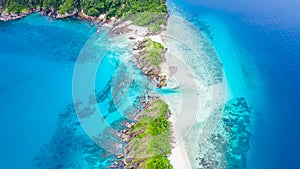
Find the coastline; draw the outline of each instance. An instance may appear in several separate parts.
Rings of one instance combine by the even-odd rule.
[[[171,127],[173,132],[172,136],[174,140],[172,141],[174,141],[172,145],[171,154],[168,158],[170,161],[174,169],[183,169],[183,168],[187,169],[192,168],[185,144],[179,131],[181,129],[179,128],[174,126],[178,126],[177,122],[178,114],[176,110],[172,109],[177,103],[173,103],[164,97],[166,96],[161,96],[164,101],[170,106],[171,115],[169,119],[172,125]],[[173,81],[174,75],[177,71],[180,71],[187,72],[185,65],[182,65],[178,67],[178,64],[176,64],[176,72],[172,71],[172,68],[174,68],[174,64],[179,60],[175,59],[170,55],[169,56],[170,50],[167,51],[165,57],[165,61],[161,63],[161,73],[167,77],[166,84],[167,86],[164,88],[176,88],[181,86],[179,85],[177,80],[181,82],[185,82],[190,81],[186,79],[188,79],[192,80],[194,78],[190,75],[192,74],[176,76],[176,80],[177,82]],[[147,37],[154,41],[159,43],[166,47],[167,49],[170,49],[168,45],[167,44],[169,40],[163,37],[167,34],[169,34],[164,31],[156,35],[151,35]],[[136,39],[141,40],[146,37],[137,36]],[[138,28],[136,30],[141,29],[137,26],[132,25],[134,28]],[[182,83],[182,87],[187,85]],[[188,86],[187,88],[193,88],[192,86]],[[167,23],[167,30],[169,29]],[[191,96],[190,94],[187,95]]]
[[[165,45],[162,36],[162,31],[158,34],[153,35],[149,35],[147,28],[134,25],[129,21],[127,21],[119,25],[114,27],[113,25],[102,25],[112,27],[112,32],[114,32],[113,29],[123,28],[126,27],[127,31],[122,30],[122,32],[117,32],[117,34],[121,33],[127,33],[126,36],[128,39],[128,43],[133,43],[137,45],[141,42],[148,38],[155,42],[162,44],[163,46]],[[190,166],[190,162],[188,158],[187,153],[185,149],[183,142],[182,144],[181,142],[179,146],[176,146],[174,142],[177,142],[177,138],[174,134],[175,130],[174,126],[176,122],[176,118],[172,112],[169,121],[171,122],[172,136],[173,140],[172,145],[171,154],[168,158],[172,164],[173,168],[191,168]],[[163,61],[160,65],[161,69],[160,73],[168,78],[170,72],[166,72],[166,67],[169,67],[165,61]],[[116,162],[116,166],[122,165],[122,163],[126,163],[126,157],[125,159],[117,163]],[[151,101],[146,104],[147,105],[151,105],[152,101]],[[133,123],[130,127],[129,129],[136,124],[137,123]],[[127,155],[122,154],[119,158]],[[123,130],[119,135],[119,136],[123,136],[122,135]],[[124,134],[122,140],[124,141]],[[130,141],[127,139],[125,139],[125,141]],[[148,76],[149,77],[150,76],[146,74],[146,76]],[[180,160],[175,160],[177,159],[182,159]]]
[[[0,168],[37,168],[37,161],[35,157],[40,156],[40,162],[44,165],[39,168],[54,168],[49,165],[55,163],[57,164],[65,162],[67,168],[78,168],[76,167],[67,167],[72,160],[71,157],[82,158],[84,154],[92,149],[99,150],[87,136],[84,132],[78,133],[81,129],[76,123],[77,118],[75,112],[70,110],[72,107],[72,93],[70,88],[73,72],[74,59],[82,47],[86,42],[96,31],[94,28],[90,28],[89,23],[85,22],[75,21],[70,22],[49,20],[45,17],[41,17],[37,14],[33,14],[20,20],[5,22],[0,22],[1,28],[1,34],[0,36],[4,43],[1,48],[1,68],[6,71],[2,71],[1,76],[3,82],[1,85],[2,97],[1,99],[3,111],[9,112],[2,117],[8,120],[1,124],[2,132],[11,132],[13,137],[7,137],[1,140],[1,156],[3,160],[1,161]],[[70,156],[66,153],[59,155],[59,159],[54,157],[59,154],[57,145],[61,145],[60,152],[65,152],[66,148],[74,153]],[[19,119],[24,119],[20,123],[13,125],[17,128],[12,128],[13,121]],[[19,99],[23,101],[18,106],[11,106]],[[76,160],[76,166],[85,165],[82,161]],[[20,143],[12,141],[19,137],[23,137]],[[67,129],[60,130],[62,126],[68,126]],[[66,114],[61,119],[63,121],[58,121],[62,114]],[[72,143],[71,146],[66,146],[66,143]],[[62,144],[58,143],[61,139],[64,143]],[[7,129],[3,126],[12,126]],[[93,157],[101,157],[101,152],[99,155]],[[93,155],[89,153],[89,158]],[[67,131],[73,132],[66,134]]]
[[[182,52],[185,51],[172,43],[183,39],[184,35],[177,36],[184,32],[185,27],[177,30],[169,30],[168,28],[169,24],[173,24],[182,25],[178,27],[184,27],[187,23],[175,17],[171,16],[167,26],[167,31],[164,31],[156,35],[144,36],[148,33],[141,31],[141,27],[135,26],[129,26],[134,30],[138,30],[132,32],[144,32],[139,35],[131,35],[136,42],[141,41],[146,38],[149,38],[154,41],[160,43],[168,49],[165,56],[165,61],[161,63],[161,73],[167,77],[166,82],[167,87],[163,87],[163,90],[180,88],[181,95],[170,96],[160,95],[161,97],[170,107],[172,114],[169,120],[171,121],[174,141],[172,152],[170,156],[168,157],[174,168],[194,168],[190,160],[195,159],[197,142],[193,141],[187,141],[181,130],[185,127],[190,128],[185,124],[193,124],[206,121],[209,116],[211,116],[212,109],[219,109],[219,106],[223,105],[224,101],[224,91],[225,83],[216,82],[216,85],[206,85],[207,81],[205,79],[197,80],[194,79],[197,70],[191,70],[188,63],[184,61],[186,53]],[[202,51],[207,57],[211,57],[200,48],[204,45],[200,40],[200,46],[191,45],[199,39],[191,38],[194,41],[184,42],[179,42],[185,45],[190,45],[202,56]],[[179,118],[189,120],[189,122],[178,121]],[[211,106],[207,107],[207,102],[214,102]],[[199,134],[199,130],[189,135],[188,137],[195,134]],[[184,103],[182,103],[183,98],[179,98],[184,94]],[[181,114],[183,109],[187,114]],[[203,67],[202,70],[207,68],[211,69],[211,67]],[[192,33],[185,37],[191,37],[193,30]],[[216,101],[215,99],[216,95],[218,95]],[[192,29],[189,26],[188,30]],[[194,118],[196,113],[197,118]],[[194,91],[198,88],[197,92]],[[197,41],[195,44],[199,44]],[[188,119],[187,116],[191,116]],[[187,145],[193,145],[188,147]],[[193,55],[193,53],[188,55]],[[208,59],[204,57],[203,59]],[[210,66],[214,65],[207,65]]]
[[[208,128],[193,128],[193,126],[207,121],[212,114],[224,104],[225,90],[226,83],[218,78],[221,78],[218,73],[210,75],[206,77],[194,78],[200,73],[204,71],[214,72],[213,68],[217,63],[210,61],[214,59],[207,51],[203,51],[203,46],[208,46],[203,35],[199,39],[192,37],[193,33],[200,33],[195,31],[191,24],[186,21],[182,18],[178,18],[172,15],[168,20],[167,29],[169,25],[180,25],[177,29],[167,30],[155,35],[149,35],[146,28],[134,25],[130,21],[122,22],[117,25],[118,21],[108,25],[112,30],[112,35],[124,34],[127,38],[128,42],[138,46],[140,42],[148,38],[163,45],[168,50],[165,55],[165,60],[160,64],[161,68],[160,74],[166,75],[166,86],[161,87],[164,90],[180,88],[180,93],[177,95],[159,95],[161,99],[165,101],[170,107],[172,113],[169,121],[172,123],[173,139],[171,154],[168,158],[174,168],[194,168],[195,164],[190,163],[197,157],[197,149],[199,134]],[[198,62],[208,63],[200,69],[194,69],[186,58],[192,59],[198,56],[202,56]],[[209,120],[213,124],[208,124],[211,133],[218,120]],[[184,53],[187,47],[193,48],[192,53]],[[134,50],[135,54],[142,49],[136,48],[139,50]],[[186,42],[185,37],[191,37]],[[196,134],[197,138],[190,139]],[[222,111],[218,111],[219,116]],[[212,78],[210,81],[206,78]],[[210,136],[207,133],[206,137]],[[182,45],[180,48],[178,45]]]
[[[0,166],[11,164],[15,168],[26,167],[32,159],[42,168],[60,167],[62,163],[65,168],[107,168],[126,154],[118,152],[114,155],[110,155],[100,146],[95,145],[84,131],[80,132],[82,127],[77,120],[72,102],[67,104],[66,110],[61,110],[64,101],[71,100],[71,96],[67,98],[64,93],[69,91],[67,84],[72,74],[64,69],[56,68],[52,63],[72,67],[81,48],[88,39],[92,39],[90,44],[96,49],[87,49],[87,54],[96,52],[95,56],[85,59],[90,61],[106,49],[113,49],[108,57],[112,64],[122,64],[117,77],[122,80],[101,81],[97,83],[97,99],[109,98],[104,102],[103,112],[104,118],[102,122],[113,122],[114,133],[110,130],[106,133],[119,143],[115,136],[123,128],[131,128],[136,122],[129,121],[135,117],[130,114],[122,114],[127,105],[146,108],[148,103],[138,102],[148,99],[134,96],[149,96],[155,93],[169,105],[172,134],[172,150],[169,159],[174,168],[230,168],[234,165],[240,168],[259,168],[287,166],[293,167],[298,164],[283,164],[284,159],[293,160],[297,153],[288,153],[295,141],[276,149],[276,143],[294,140],[296,131],[282,132],[287,125],[292,129],[298,129],[292,125],[296,116],[292,113],[297,101],[293,96],[285,97],[293,90],[296,82],[289,83],[288,79],[293,79],[296,58],[298,32],[294,28],[298,25],[293,18],[296,13],[293,8],[283,13],[272,12],[279,5],[270,5],[252,10],[245,10],[239,3],[227,6],[221,12],[217,3],[188,3],[176,1],[166,1],[171,15],[171,22],[174,15],[186,21],[186,23],[178,23],[174,27],[168,19],[168,30],[155,35],[149,35],[142,26],[129,25],[130,32],[120,29],[110,35],[108,29],[100,26],[114,27],[119,20],[109,19],[100,23],[84,13],[77,12],[76,16],[71,13],[56,17],[46,12],[40,18],[38,8],[34,12],[25,10],[17,15],[3,16],[4,9],[0,9],[0,23],[3,27],[2,36],[5,43],[2,47],[4,74],[4,84],[18,84],[4,86],[3,108],[7,113],[4,117],[3,129],[17,136],[24,130],[34,130],[34,125],[41,129],[35,133],[29,132],[20,144],[14,144],[12,137],[7,137],[2,140],[4,162]],[[146,37],[161,44],[168,49],[161,67],[160,74],[166,77],[165,83],[158,89],[156,81],[149,80],[131,63],[135,62],[133,55],[140,50],[131,50],[138,41],[142,42]],[[206,72],[199,69],[214,70],[213,67],[222,67],[203,59],[210,50],[202,39],[195,39],[203,34],[208,37],[224,67],[224,77],[221,83],[215,83],[213,71]],[[181,132],[173,133],[181,130],[180,119],[188,115],[191,109],[198,109],[190,130],[186,130],[187,135]],[[15,124],[22,129],[15,132],[13,127],[6,128],[14,121],[14,113],[23,112],[18,117],[26,116],[31,119]],[[111,78],[112,68],[106,63],[99,66],[98,77]],[[107,86],[111,86],[120,92],[113,105],[110,92],[105,96]],[[190,93],[194,82],[190,81],[196,76],[197,96]],[[44,77],[35,76],[24,82],[29,70]],[[107,141],[111,148],[117,150],[124,150],[120,145]],[[282,116],[279,109],[287,105],[285,112],[291,112],[289,117]],[[60,119],[58,125],[56,120],[47,116],[59,113]],[[284,157],[268,150],[277,150],[290,155]],[[21,99],[24,106],[9,107]],[[276,134],[280,139],[268,139],[274,130]],[[95,32],[106,38],[90,38]],[[42,138],[29,141],[29,134]],[[200,33],[185,26],[191,23]],[[280,47],[273,50],[269,47],[279,43]],[[281,121],[279,127],[275,126],[274,120]],[[56,128],[55,135],[46,131]],[[45,104],[39,104],[39,98],[44,98]],[[32,91],[32,87],[37,86],[40,92]],[[65,87],[56,88],[53,82]],[[282,62],[281,56],[290,55]],[[194,52],[200,58],[190,57]],[[35,149],[41,148],[42,152],[35,153]],[[33,124],[22,127],[23,122]],[[197,106],[194,97],[197,97],[199,103]],[[122,109],[119,114],[113,109]],[[119,58],[124,58],[125,62],[119,62]],[[128,112],[140,113],[134,109]],[[211,80],[206,84],[204,79],[211,79]],[[25,63],[15,62],[23,59]],[[49,137],[50,141],[40,139]],[[39,118],[39,122],[30,120]],[[38,49],[32,54],[31,49]],[[286,117],[278,120],[277,116]],[[188,65],[177,64],[178,61]],[[147,81],[149,85],[141,86]],[[239,13],[231,12],[238,9]],[[123,49],[128,53],[123,55]],[[290,90],[284,90],[288,85]],[[59,17],[66,18],[58,21]],[[188,99],[181,99],[184,95]],[[37,64],[40,59],[43,63]],[[127,67],[134,68],[128,71]],[[73,131],[67,133],[60,131]],[[241,13],[244,17],[240,20]],[[48,68],[47,72],[42,68]],[[117,96],[116,92],[111,96]],[[269,91],[270,97],[266,97]],[[50,107],[45,103],[51,103]],[[118,32],[123,35],[117,36]],[[127,144],[125,139],[123,145]]]
[[[187,150],[186,150],[184,141],[181,141],[179,136],[174,135],[175,143],[177,142],[178,143],[179,141],[179,144],[175,144],[175,147],[173,147],[171,155],[168,157],[174,169],[192,169],[190,160],[188,156]],[[172,114],[170,118],[170,120],[172,124],[176,124],[177,119],[176,118],[174,114]],[[173,126],[172,129],[175,132],[176,129]]]
[[[191,22],[181,13],[174,12],[178,18],[176,20],[169,18],[169,23],[172,28],[167,34],[166,39],[175,35],[176,39],[182,40],[182,46],[186,46],[192,48],[194,52],[199,55],[198,59],[193,57],[183,59],[190,65],[194,63],[198,63],[198,67],[190,66],[195,70],[196,78],[199,86],[200,94],[199,98],[200,102],[199,109],[199,113],[196,119],[194,126],[184,140],[184,144],[191,162],[192,168],[224,168],[224,166],[231,168],[235,166],[243,167],[245,165],[247,156],[246,154],[249,148],[251,131],[249,128],[252,122],[251,115],[251,108],[244,97],[236,96],[232,99],[227,92],[228,87],[232,87],[227,80],[221,62],[214,45],[208,37],[198,28],[196,24]],[[188,51],[187,48],[182,47],[180,52],[180,47],[175,48],[178,54],[184,50]],[[181,56],[187,56],[188,52]],[[171,102],[176,99],[169,99]],[[170,52],[175,52],[171,48]],[[172,27],[172,21],[175,25]],[[169,104],[170,107],[175,104]],[[203,71],[206,70],[207,74]]]
[[[170,101],[163,96],[160,95],[160,98],[164,100],[170,107],[171,115],[169,119],[172,125],[171,126],[173,134],[172,135],[173,141],[172,145],[171,154],[168,158],[172,164],[173,168],[179,168],[177,169],[186,168],[192,168],[185,144],[187,143],[182,140],[182,133],[180,133],[181,128],[179,127],[181,122],[177,124],[178,111],[174,110],[174,105],[178,104]],[[167,44],[169,40],[163,37],[167,34],[163,31],[158,34],[153,35],[149,35],[146,28],[134,25],[130,21],[126,21],[117,25],[111,24],[105,25],[107,24],[102,25],[112,28],[112,35],[124,34],[127,38],[129,43],[137,44],[141,41],[148,38],[155,42],[157,42],[168,48]],[[168,55],[170,51],[168,50],[165,56],[165,60],[160,64],[161,68],[160,74],[166,76],[166,86],[161,89],[168,89],[177,88],[176,82],[172,80],[173,76],[176,71],[172,70],[175,66],[173,64],[177,62],[178,60],[171,59],[172,55]],[[195,98],[198,93],[193,92],[192,90],[195,86],[192,74],[189,73],[190,69],[188,71],[186,65],[180,65],[178,71],[184,69],[185,74],[181,74],[179,78],[182,86],[184,86],[185,94],[189,97],[193,94]],[[194,111],[190,109],[195,109],[195,106],[191,106],[189,110],[193,113]],[[183,83],[191,80],[190,86]],[[117,166],[125,162],[121,161],[117,163]],[[120,157],[126,156],[123,153]],[[122,130],[121,132],[118,136],[122,135]],[[113,31],[117,29],[119,31]],[[187,99],[189,103],[190,99]],[[127,138],[126,141],[130,141]],[[168,24],[167,29],[168,31]]]
[[[131,31],[131,35],[130,32],[128,35],[128,39],[129,43],[133,43],[133,42],[137,43],[138,41],[142,41],[143,39],[148,38],[155,42],[157,42],[163,44],[164,44],[163,40],[161,36],[161,31],[159,34],[153,35],[149,34],[149,32],[147,32],[147,28],[143,27],[137,26],[130,24],[131,25],[127,28],[135,31]],[[181,145],[179,151],[176,149],[172,150],[172,154],[171,156],[175,158],[180,158],[182,157],[182,153],[187,154],[183,144],[179,144]],[[114,25],[119,21],[117,20],[108,20],[113,22],[104,22],[106,23],[102,26],[107,26],[113,28],[111,29],[115,29],[117,25]],[[128,33],[129,32],[122,32],[122,30],[120,30],[121,32],[118,31],[112,34],[112,35],[116,35],[126,33]],[[187,162],[186,164],[190,163],[186,155],[183,160]],[[179,167],[182,163],[180,163],[174,164],[172,165],[179,165]],[[29,13],[21,17],[24,17],[32,13]],[[162,71],[161,73],[167,73],[163,71]],[[134,40],[130,39],[132,38],[136,39]],[[18,19],[20,18],[16,18],[14,19]],[[173,120],[172,124],[174,122]],[[172,160],[173,162],[175,161],[173,160]],[[67,16],[70,17],[72,16]]]
[[[5,11],[0,12],[0,21],[5,21],[3,22],[10,21],[21,19],[27,16],[35,13],[39,13],[40,16],[47,16],[57,20],[58,19],[72,18],[72,17],[76,19],[92,22],[93,24],[96,23],[97,23],[99,27],[108,22],[115,21],[115,18],[113,17],[110,19],[106,19],[104,14],[99,15],[99,17],[90,16],[85,14],[83,11],[84,10],[79,11],[76,9],[71,13],[58,14],[58,10],[45,10],[42,8],[37,8],[29,10],[26,12],[22,12],[19,14],[8,14],[3,12]]]
[[[219,63],[212,60],[216,57],[213,52],[204,50],[203,49],[210,47],[207,39],[190,23],[180,16],[171,15],[168,21],[168,26],[173,27],[162,34],[162,39],[164,43],[169,50],[166,56],[166,62],[163,66],[166,74],[168,74],[169,80],[166,81],[170,88],[175,88],[180,87],[180,92],[177,94],[163,96],[165,101],[167,102],[174,116],[174,130],[178,132],[175,135],[177,142],[174,152],[170,158],[174,164],[180,166],[184,163],[189,162],[191,168],[197,167],[195,159],[198,157],[198,144],[206,140],[217,124],[218,120],[222,116],[222,111],[214,111],[220,109],[220,107],[224,106],[226,93],[226,83],[223,77],[218,72],[223,71],[221,66],[217,71],[215,69]],[[192,65],[197,63],[200,64],[197,68]],[[216,118],[212,119],[208,118],[214,115]],[[193,36],[196,34],[200,36]],[[182,161],[178,160],[182,158]]]

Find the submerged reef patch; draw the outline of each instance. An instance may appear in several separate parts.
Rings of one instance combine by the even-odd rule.
[[[247,168],[247,153],[249,149],[250,145],[250,139],[251,135],[250,131],[251,117],[251,109],[244,98],[236,98],[226,103],[224,109],[223,116],[221,120],[212,134],[205,142],[199,145],[199,150],[198,157],[195,159],[198,165],[197,165],[199,169],[232,169]]]
[[[77,118],[72,104],[69,104],[64,112],[60,112],[57,127],[54,135],[49,143],[41,147],[39,154],[35,157],[34,161],[36,168],[47,169],[74,169],[78,168],[82,169],[99,168],[107,168],[107,166],[111,165],[115,157],[102,148],[95,144],[86,134],[82,128]]]

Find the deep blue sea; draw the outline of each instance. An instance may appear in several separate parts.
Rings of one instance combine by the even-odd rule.
[[[300,168],[300,106],[299,102],[300,98],[300,14],[300,1],[295,0],[281,1],[272,0],[260,1],[254,1],[246,0],[240,1],[222,0],[173,0],[176,6],[181,9],[183,14],[210,38],[223,64],[226,77],[230,92],[233,97],[245,97],[252,108],[253,118],[253,123],[250,150],[248,153],[248,168],[254,169],[280,169],[291,168],[295,169]]]
[[[88,56],[96,56],[107,49],[111,44],[107,42],[107,36],[105,31],[95,35],[96,29],[88,23],[74,20],[54,20],[34,14],[23,19],[11,22],[0,22],[0,100],[1,104],[0,143],[0,169],[15,169],[40,168],[44,169],[77,168],[104,168],[110,165],[115,157],[94,143],[86,134],[80,125],[74,110],[72,94],[73,75],[77,57],[84,55],[87,49]],[[268,0],[264,1],[196,0],[172,0],[177,7],[181,9],[184,16],[209,37],[216,50],[223,64],[228,86],[229,97],[245,97],[252,109],[253,121],[251,143],[247,158],[247,167],[251,169],[300,169],[300,163],[300,106],[299,101],[300,89],[300,14],[300,1],[294,0],[282,1]],[[125,52],[120,46],[103,53],[104,58],[95,77],[98,91],[89,91],[96,94],[97,103],[102,111],[107,125],[115,130],[120,129],[120,124],[127,120],[125,113],[133,107],[128,107],[127,100],[132,105],[136,104],[141,93],[145,92],[147,88],[147,82],[138,70],[125,68],[120,64],[120,58]],[[114,100],[114,92],[119,92],[119,86],[123,86],[125,71],[129,71],[126,78],[130,83],[121,92],[126,100],[124,105],[124,99]],[[112,91],[106,86],[115,86]],[[110,77],[124,77],[119,79]]]

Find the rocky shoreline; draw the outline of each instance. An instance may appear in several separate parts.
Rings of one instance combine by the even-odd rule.
[[[135,44],[135,48],[133,50],[139,51],[132,57],[134,57],[133,62],[136,66],[138,68],[152,81],[155,83],[157,87],[161,88],[167,85],[166,83],[167,77],[167,76],[162,74],[160,65],[157,67],[149,63],[150,61],[145,57],[143,57],[143,56],[148,53],[145,51],[146,46],[145,45],[149,39],[145,39],[141,41],[139,41]],[[160,54],[161,56],[161,60],[160,64],[162,64],[165,60],[165,53],[167,52],[167,48],[164,48],[164,46]]]
[[[143,74],[159,88],[167,86],[166,82],[167,76],[161,72],[161,66],[165,61],[165,55],[168,49],[163,46],[160,42],[156,42],[150,38],[154,35],[159,36],[161,32],[167,28],[164,26],[162,26],[161,30],[155,34],[151,34],[147,29],[145,30],[141,27],[133,25],[131,21],[127,21],[119,20],[113,18],[109,21],[112,23],[111,28],[110,32],[109,30],[109,35],[114,36],[120,35],[128,33],[131,34],[128,39],[134,42],[134,46],[132,50],[134,54],[132,58],[132,61],[135,66],[142,71]],[[152,59],[158,63],[152,64]],[[154,56],[156,58],[150,58]],[[158,62],[155,60],[160,60]],[[102,24],[103,25],[106,23]]]
[[[151,39],[151,35],[148,31],[138,30],[141,29],[134,25],[133,26],[130,21],[115,20],[117,21],[112,22],[112,27],[109,33],[112,36],[116,36],[124,34],[129,34],[129,40],[135,44],[132,50],[134,54],[131,59],[134,65],[152,82],[159,88],[165,87],[166,85],[167,76],[162,73],[161,68],[162,63],[165,62],[165,56],[167,49],[162,44]],[[118,160],[113,163],[109,168],[118,168],[131,169],[146,168],[147,162],[153,156],[148,154],[146,158],[134,158],[138,150],[141,143],[139,142],[144,142],[148,143],[149,139],[136,141],[144,134],[148,132],[144,131],[133,131],[138,126],[140,126],[139,122],[150,116],[154,117],[161,111],[153,110],[152,106],[156,104],[156,102],[161,100],[158,96],[154,95],[149,95],[142,99],[141,106],[142,110],[136,113],[132,120],[134,122],[127,122],[122,130],[119,131],[116,136],[119,138],[122,143],[127,143],[127,146],[123,150],[123,152],[115,155]],[[166,161],[169,161],[168,158],[171,152],[171,146],[174,142],[171,138],[171,132],[170,134],[170,141],[167,142],[170,144],[169,152],[160,152],[160,158],[167,159]],[[153,64],[151,61],[152,54],[159,59],[159,63]],[[169,109],[168,110],[165,117],[171,126],[172,125],[169,119],[171,113]],[[172,168],[171,164],[166,166],[166,168]],[[143,151],[147,151],[145,147]],[[154,157],[158,155],[155,153]],[[166,105],[168,104],[162,102]],[[160,31],[158,34],[162,32]]]
[[[11,14],[5,14],[1,11],[0,20],[6,21],[19,19],[31,14],[39,12],[41,16],[48,16],[57,19],[61,19],[71,17],[97,23],[98,27],[109,24],[112,26],[109,33],[111,36],[115,35],[119,35],[131,32],[134,33],[127,38],[134,42],[132,61],[137,68],[141,70],[143,74],[159,88],[166,86],[167,76],[161,72],[161,65],[165,60],[165,54],[168,50],[158,42],[151,40],[149,31],[141,32],[134,30],[137,26],[132,25],[130,21],[126,21],[118,20],[113,17],[111,19],[107,20],[103,14],[98,17],[92,17],[85,14],[81,11],[76,10],[72,13],[59,14],[57,10],[43,10],[43,7],[38,9],[34,9],[26,13],[20,13],[19,15]],[[149,165],[147,161],[156,158],[162,159],[167,162],[167,168],[172,168],[167,158],[171,152],[171,133],[167,132],[167,143],[165,143],[166,149],[163,151],[159,150],[159,153],[151,154],[147,154],[147,157],[142,160],[138,160],[131,155],[133,152],[133,148],[139,144],[134,141],[144,133],[148,133],[146,144],[153,144],[152,133],[143,129],[144,130],[133,131],[133,128],[137,128],[139,122],[143,119],[151,118],[155,121],[156,118],[161,118],[169,125],[171,123],[168,119],[171,113],[170,113],[169,109],[162,111],[159,106],[155,106],[159,101],[159,105],[163,105],[165,108],[169,106],[161,100],[157,95],[148,95],[142,100],[141,104],[142,110],[136,114],[132,121],[125,124],[124,129],[117,134],[117,138],[122,142],[127,144],[122,153],[115,156],[119,160],[114,162],[111,168],[126,168],[124,169],[146,168],[145,165]],[[158,63],[153,64],[152,57],[156,57],[159,58]],[[155,107],[156,111],[150,111],[149,108],[154,106]],[[168,130],[170,130],[170,126],[167,127]],[[143,141],[142,139],[137,141]]]
[[[122,143],[129,143],[135,136],[136,138],[136,134],[130,132],[130,130],[135,124],[136,126],[137,121],[140,120],[140,114],[142,111],[140,111],[136,113],[133,118],[133,122],[126,122],[124,128],[117,133],[116,136]],[[130,150],[130,149],[127,145],[123,150],[123,152],[114,156],[118,159],[120,160],[114,162],[114,164],[109,168],[123,168],[127,169],[125,167],[132,159],[125,157],[129,154]],[[152,103],[159,98],[158,96],[154,96],[148,95],[150,96],[144,96],[144,97],[141,102],[140,105],[143,109],[143,111],[149,108]],[[146,97],[148,101],[144,101],[146,100]]]
[[[61,14],[57,11],[59,10],[50,9],[48,10],[44,10],[43,7],[39,7],[41,8],[32,9],[27,12],[21,12],[20,14],[6,13],[5,13],[3,8],[0,13],[0,21],[8,21],[20,19],[31,14],[36,13],[40,13],[41,16],[48,16],[53,18],[54,19],[60,19],[69,18],[73,17],[73,18],[87,21],[92,22],[97,22],[100,27],[107,22],[110,21],[105,18],[105,14],[100,15],[99,17],[95,17],[86,15],[83,11],[78,11],[78,9],[76,9],[71,13],[67,13]],[[114,19],[113,17],[112,21]]]
[[[22,12],[19,14],[14,14],[10,13],[8,14],[4,13],[4,9],[2,9],[0,13],[0,21],[7,21],[20,19],[33,13],[40,12],[41,12],[41,9],[33,9],[27,12]]]
[[[138,146],[144,146],[140,144],[141,141],[146,142],[146,147],[148,147],[148,145],[151,140],[146,137],[148,139],[140,139],[141,135],[147,132],[146,130],[135,130],[140,126],[139,122],[152,116],[154,119],[159,118],[159,113],[163,113],[157,105],[158,102],[168,105],[162,101],[158,96],[153,96],[149,95],[144,97],[146,101],[146,97],[148,101],[141,103],[143,107],[143,110],[137,113],[134,117],[133,122],[127,122],[124,127],[126,127],[116,134],[116,137],[120,139],[122,143],[127,143],[126,147],[124,148],[122,153],[116,154],[115,156],[118,160],[113,163],[109,168],[113,168],[134,169],[145,168],[146,161],[153,156],[157,156],[157,154],[147,154],[147,148],[142,148]],[[159,154],[167,158],[171,151],[160,151]],[[163,114],[164,118],[169,119],[171,115],[170,109],[167,109],[167,113]],[[174,141],[170,132],[168,137],[170,138],[169,144],[169,148],[171,148],[171,144],[175,142]],[[158,137],[164,137],[163,135]],[[142,153],[141,151],[146,151]],[[170,125],[173,125],[170,123],[169,121]],[[148,125],[150,124],[145,124]]]

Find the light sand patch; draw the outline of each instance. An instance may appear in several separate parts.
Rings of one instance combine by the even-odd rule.
[[[171,155],[170,155],[169,159],[174,169],[190,169],[191,167],[190,161],[187,154],[185,147],[184,142],[181,142],[175,146],[171,151]],[[172,128],[174,132],[173,137],[174,135],[175,139],[176,142],[180,140],[180,136],[177,135],[176,130],[173,125],[173,128]],[[172,124],[175,124],[177,120],[176,117],[176,115],[172,114],[169,120],[170,120]]]
[[[210,127],[204,129],[200,128],[192,129],[193,126],[198,126],[199,123],[206,123],[208,119],[216,109],[223,105],[225,94],[225,82],[216,83],[216,72],[221,72],[216,55],[209,56],[215,51],[211,45],[201,32],[196,30],[190,23],[181,18],[170,16],[168,23],[168,30],[158,35],[150,36],[146,36],[148,32],[147,28],[133,25],[128,26],[132,31],[125,35],[132,38],[131,43],[144,40],[146,38],[150,38],[154,41],[163,44],[168,50],[166,54],[166,62],[161,65],[162,73],[168,76],[167,81],[167,88],[171,89],[180,87],[180,92],[176,94],[166,95],[161,96],[164,101],[168,104],[172,114],[171,119],[173,126],[173,130],[176,143],[169,158],[174,168],[183,169],[195,168],[194,160],[196,156],[198,148],[198,143],[201,137],[208,136],[213,128],[215,121],[211,121]]]
[[[168,75],[167,87],[172,88],[179,87],[181,91],[177,94],[169,95],[162,95],[163,99],[167,102],[173,114],[172,117],[174,134],[176,143],[171,156],[169,158],[174,168],[183,169],[195,168],[195,165],[193,161],[196,157],[199,142],[201,137],[205,138],[214,129],[215,121],[211,121],[209,127],[204,130],[192,128],[196,126],[200,123],[206,123],[208,118],[211,116],[215,109],[217,109],[225,103],[225,82],[216,82],[219,74],[213,74],[220,71],[217,60],[216,55],[209,56],[214,52],[207,41],[200,31],[198,31],[189,23],[183,19],[171,16],[168,22],[168,30],[161,35],[164,46],[169,49],[166,55],[166,61],[162,66],[163,72]],[[175,73],[170,70],[170,67],[176,67]],[[215,120],[218,121],[218,115],[217,113]],[[209,51],[205,50],[210,47]]]

